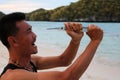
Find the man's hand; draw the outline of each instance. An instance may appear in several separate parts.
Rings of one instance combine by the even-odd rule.
[[[74,42],[75,43],[79,43],[81,39],[83,36],[83,32],[81,32],[82,28],[82,24],[76,23],[72,22],[74,23],[67,22],[66,24],[65,22],[65,29],[67,33],[72,39]]]
[[[96,26],[97,25],[92,25],[92,24],[88,26],[88,30],[87,34],[90,38],[92,41],[101,41],[103,37],[103,30]]]

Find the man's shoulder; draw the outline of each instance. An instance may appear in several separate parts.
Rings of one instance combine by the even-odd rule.
[[[10,69],[6,71],[5,74],[4,73],[0,80],[36,80],[31,78],[35,78],[35,75],[37,77],[37,73],[26,71],[28,70],[18,69],[12,70]],[[36,79],[37,79],[38,78],[36,78]]]

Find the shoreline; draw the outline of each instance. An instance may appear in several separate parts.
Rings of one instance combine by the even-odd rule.
[[[120,23],[120,21],[46,21],[48,20],[44,21],[40,21],[41,20],[37,21],[34,20],[32,21],[39,22],[39,21],[42,22],[81,22],[94,23]],[[26,20],[31,22],[32,20]]]

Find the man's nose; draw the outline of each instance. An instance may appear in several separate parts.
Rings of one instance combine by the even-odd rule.
[[[35,38],[37,37],[35,33],[33,31],[32,34],[33,32],[32,37]]]

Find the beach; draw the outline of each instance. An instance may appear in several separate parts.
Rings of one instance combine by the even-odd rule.
[[[120,80],[120,23],[83,23],[82,22],[83,26],[87,26],[89,24],[94,24],[99,26],[103,29],[104,33],[104,36],[102,41],[96,52],[96,53],[92,61],[89,66],[85,72],[79,80]],[[66,33],[65,31],[51,30],[45,30],[48,28],[60,27],[63,26],[64,23],[62,22],[51,22],[33,21],[32,21],[27,22],[31,25],[33,30],[36,34],[37,35],[37,39],[35,44],[37,45],[38,51],[37,55],[44,57],[49,56],[57,56],[61,54],[62,54],[67,47],[71,39]],[[0,74],[5,66],[7,65],[9,57],[8,51],[5,46],[2,45],[1,40],[0,43]],[[78,56],[82,53],[88,44],[90,40],[88,36],[85,33],[84,36],[81,41],[80,46],[75,59],[72,61],[74,62]],[[68,67],[58,67],[60,68],[56,68],[44,70],[40,70],[39,72],[46,71],[63,71]]]
[[[79,80],[120,80],[120,65],[112,63],[106,62],[108,61],[104,61],[98,60],[100,59],[96,56],[95,55],[91,63],[88,68]],[[0,41],[0,72],[1,72],[6,64],[7,64],[8,60],[8,52],[6,48],[1,44],[1,43]],[[55,51],[54,47],[52,47],[50,48],[45,45],[43,47],[42,45],[39,51],[41,51],[41,53],[42,53],[46,53],[42,55],[42,54],[41,55],[45,57],[46,56],[50,56],[51,54],[48,54],[51,53],[57,53],[62,51],[56,49]],[[59,68],[55,68],[46,70],[42,70],[38,72],[47,71],[63,71],[67,68],[65,67],[61,67]],[[57,55],[56,54],[52,54],[53,57],[53,55]]]

